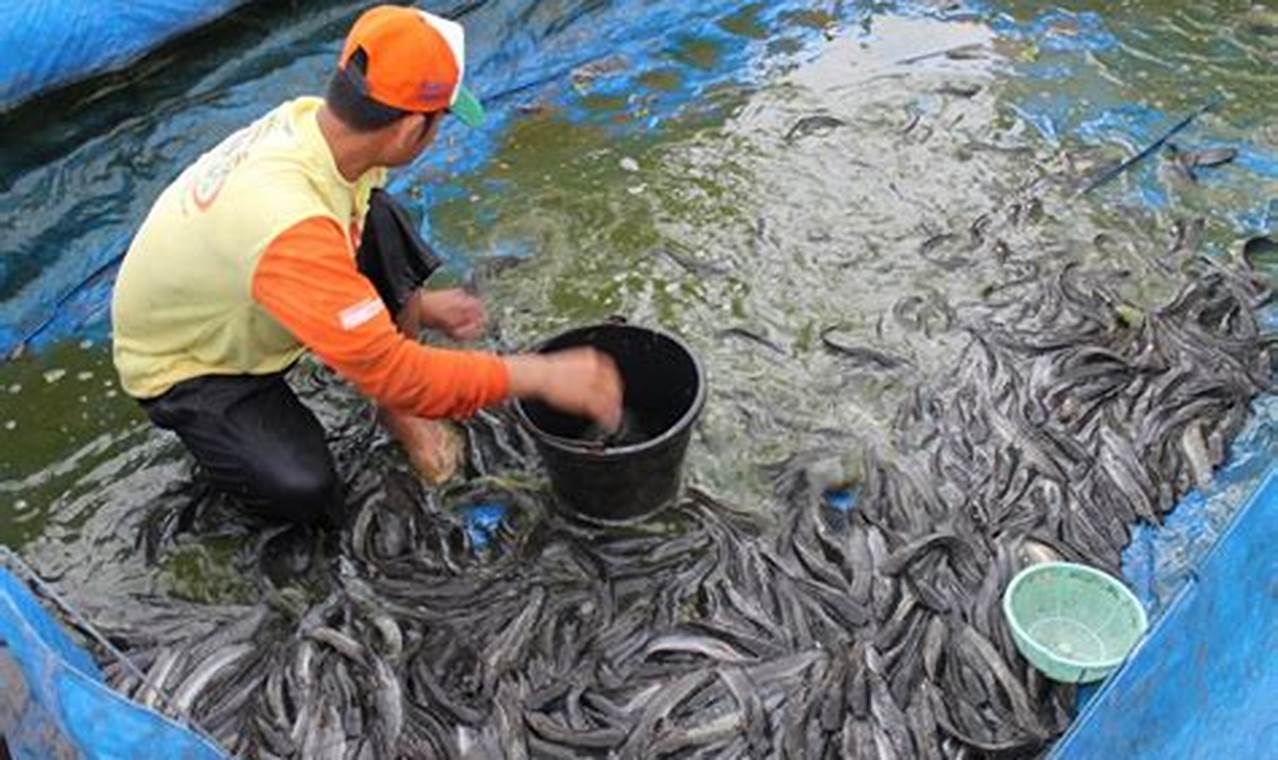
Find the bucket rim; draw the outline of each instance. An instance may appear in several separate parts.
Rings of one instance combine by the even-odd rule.
[[[535,424],[525,409],[524,399],[514,399],[512,404],[518,421],[537,441],[560,451],[601,460],[619,458],[643,451],[653,450],[672,442],[692,425],[703,409],[708,395],[705,369],[701,361],[682,338],[661,328],[638,325],[628,322],[609,321],[581,325],[563,330],[534,344],[529,351],[541,354],[546,346],[557,340],[574,333],[603,328],[634,330],[651,333],[672,342],[692,361],[698,383],[695,395],[684,414],[659,435],[647,440],[623,446],[593,446],[575,443],[570,439],[548,433]]]

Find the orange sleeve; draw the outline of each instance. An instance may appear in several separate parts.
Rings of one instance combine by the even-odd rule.
[[[491,354],[431,348],[411,340],[398,331],[372,283],[358,271],[346,237],[335,220],[325,217],[312,217],[294,225],[276,237],[261,255],[252,279],[252,298],[318,357],[384,407],[428,418],[461,418],[507,397],[510,379],[503,361]]]

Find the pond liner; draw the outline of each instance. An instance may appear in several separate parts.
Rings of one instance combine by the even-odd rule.
[[[44,92],[105,73],[121,70],[175,37],[222,17],[250,0],[132,0],[126,3],[98,2],[94,0],[61,0],[52,3],[39,0],[7,0],[0,12],[0,44],[7,53],[0,61],[0,112],[7,111]]]

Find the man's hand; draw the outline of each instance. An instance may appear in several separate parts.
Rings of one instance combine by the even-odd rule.
[[[609,432],[615,431],[621,422],[623,391],[620,375],[611,357],[592,348],[576,348],[545,354],[530,354],[507,357],[505,361],[509,372],[511,394],[516,397],[537,399],[561,411],[589,418]]]
[[[446,421],[426,419],[380,407],[376,410],[378,419],[400,442],[412,463],[420,475],[433,485],[439,485],[451,479],[459,470],[464,460],[464,443],[457,429]]]
[[[421,326],[439,330],[452,339],[461,341],[472,340],[480,336],[487,326],[487,318],[485,308],[481,300],[460,289],[434,291],[422,291],[418,293],[418,313]]]

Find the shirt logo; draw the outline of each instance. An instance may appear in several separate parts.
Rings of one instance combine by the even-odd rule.
[[[199,159],[192,169],[193,175],[190,188],[191,196],[199,211],[206,211],[212,206],[233,170],[247,158],[254,145],[276,126],[277,118],[272,114],[235,133]]]

